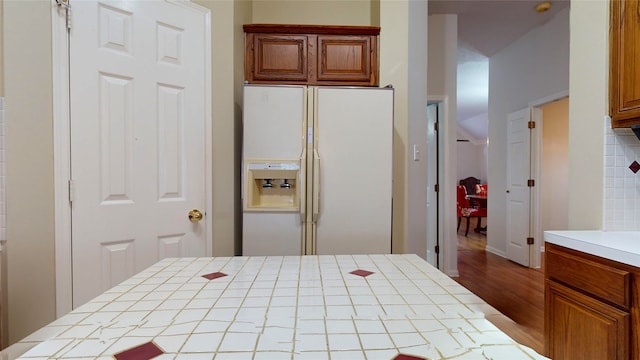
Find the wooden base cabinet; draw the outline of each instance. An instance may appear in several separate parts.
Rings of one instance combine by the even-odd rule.
[[[570,359],[640,359],[638,332],[640,322],[640,308],[638,304],[640,269],[613,261],[552,244],[546,243],[545,248],[545,355],[555,360]]]
[[[628,359],[629,343],[629,326],[630,314],[552,281],[547,281],[546,292],[546,305],[550,310],[547,319],[549,326],[547,337],[549,346],[546,355],[555,360],[568,359]]]
[[[244,28],[245,34],[245,79],[248,83],[267,84],[334,85],[359,86],[377,86],[379,74],[378,55],[378,41],[379,27],[357,26],[278,25],[270,24],[245,24]]]

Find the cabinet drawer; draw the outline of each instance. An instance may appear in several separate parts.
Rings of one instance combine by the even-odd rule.
[[[602,264],[570,254],[560,252],[553,248],[549,248],[546,253],[547,278],[569,285],[574,288],[580,289],[594,296],[610,302],[628,309],[631,304],[630,288],[631,274],[627,271]]]

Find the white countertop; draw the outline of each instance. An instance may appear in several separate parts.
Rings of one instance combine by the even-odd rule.
[[[166,359],[381,359],[545,359],[531,349],[516,343],[487,320],[484,314],[498,314],[495,309],[416,255],[378,255],[328,256],[181,258],[165,259],[29,336],[0,354],[2,359],[52,359]],[[151,355],[141,357],[128,351],[143,348]]]
[[[580,251],[633,266],[640,267],[640,231],[544,231],[544,237],[545,241],[551,243]]]

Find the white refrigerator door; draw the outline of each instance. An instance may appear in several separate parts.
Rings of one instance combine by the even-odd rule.
[[[244,89],[243,118],[243,161],[248,159],[295,160],[300,158],[305,141],[306,123],[306,88],[301,86],[264,86],[246,85]],[[245,212],[243,214],[243,255],[301,255],[302,245],[303,224],[299,212]],[[243,197],[247,194],[247,176],[243,173]]]
[[[317,254],[387,254],[391,252],[393,106],[393,90],[376,88],[316,88],[314,143],[320,158],[319,187],[319,212],[315,232],[315,245]]]

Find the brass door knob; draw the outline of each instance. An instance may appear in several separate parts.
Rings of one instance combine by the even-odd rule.
[[[198,209],[194,209],[190,211],[189,210],[188,216],[189,220],[194,223],[198,222],[203,219],[203,215]]]

